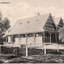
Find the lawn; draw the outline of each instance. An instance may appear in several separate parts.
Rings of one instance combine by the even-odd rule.
[[[29,47],[28,52],[29,50],[28,55],[29,55],[28,58],[25,58],[26,52],[25,46],[24,48],[17,48],[18,50],[18,54],[17,55],[13,54],[12,50],[13,51],[12,49],[14,48],[2,47],[2,55],[0,55],[0,63],[64,63],[64,50],[63,49],[59,51],[61,52],[57,52],[57,50],[55,49],[51,50],[53,49],[49,49],[45,50],[48,51],[46,53],[48,54],[45,55],[43,54],[44,50],[40,49],[32,48],[30,49]]]
[[[61,54],[46,54],[46,55],[33,55],[28,57],[27,59],[26,58],[22,58],[22,56],[16,56],[16,57],[11,55],[6,57],[5,56],[3,56],[0,58],[0,63],[63,63],[64,62],[64,55],[61,55]],[[3,57],[5,58],[3,59]],[[1,60],[2,59],[2,60]],[[3,60],[3,61],[2,61]]]

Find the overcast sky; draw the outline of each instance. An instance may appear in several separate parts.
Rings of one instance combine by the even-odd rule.
[[[0,11],[1,11],[3,15],[3,19],[4,17],[8,17],[11,23],[11,25],[15,25],[14,24],[17,20],[30,17],[38,15],[37,14],[37,12],[40,12],[40,14],[52,13],[53,16],[58,17],[62,17],[64,20],[64,0],[0,0],[0,2],[6,2],[10,2],[10,4],[2,4],[0,3]]]

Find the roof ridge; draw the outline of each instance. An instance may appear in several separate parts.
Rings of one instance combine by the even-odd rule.
[[[37,14],[37,16],[30,17],[17,20],[18,21],[31,18],[37,17],[38,15]],[[41,16],[52,14],[50,13],[48,13],[47,14],[43,14],[39,15],[40,17]]]

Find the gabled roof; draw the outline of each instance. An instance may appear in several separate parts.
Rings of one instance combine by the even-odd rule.
[[[17,21],[14,26],[8,34],[9,35],[20,34],[33,33],[39,32],[43,32],[43,28],[49,16],[50,14],[51,16],[50,12],[49,14],[46,14],[33,17],[20,20]]]
[[[57,26],[62,18],[60,17],[56,18],[53,18],[56,25]]]

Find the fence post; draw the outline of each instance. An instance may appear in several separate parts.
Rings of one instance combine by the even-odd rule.
[[[44,44],[42,42],[42,51],[44,48]]]
[[[44,43],[44,54],[46,54],[46,47]]]
[[[1,53],[1,45],[0,47],[0,55]]]
[[[28,56],[28,45],[26,43],[26,59]]]
[[[1,45],[0,47],[0,59],[1,57]]]
[[[26,58],[28,58],[28,41],[27,34],[25,35],[26,37]]]
[[[30,44],[30,50],[31,48],[31,42]]]
[[[59,52],[59,44],[57,44],[57,52]]]

